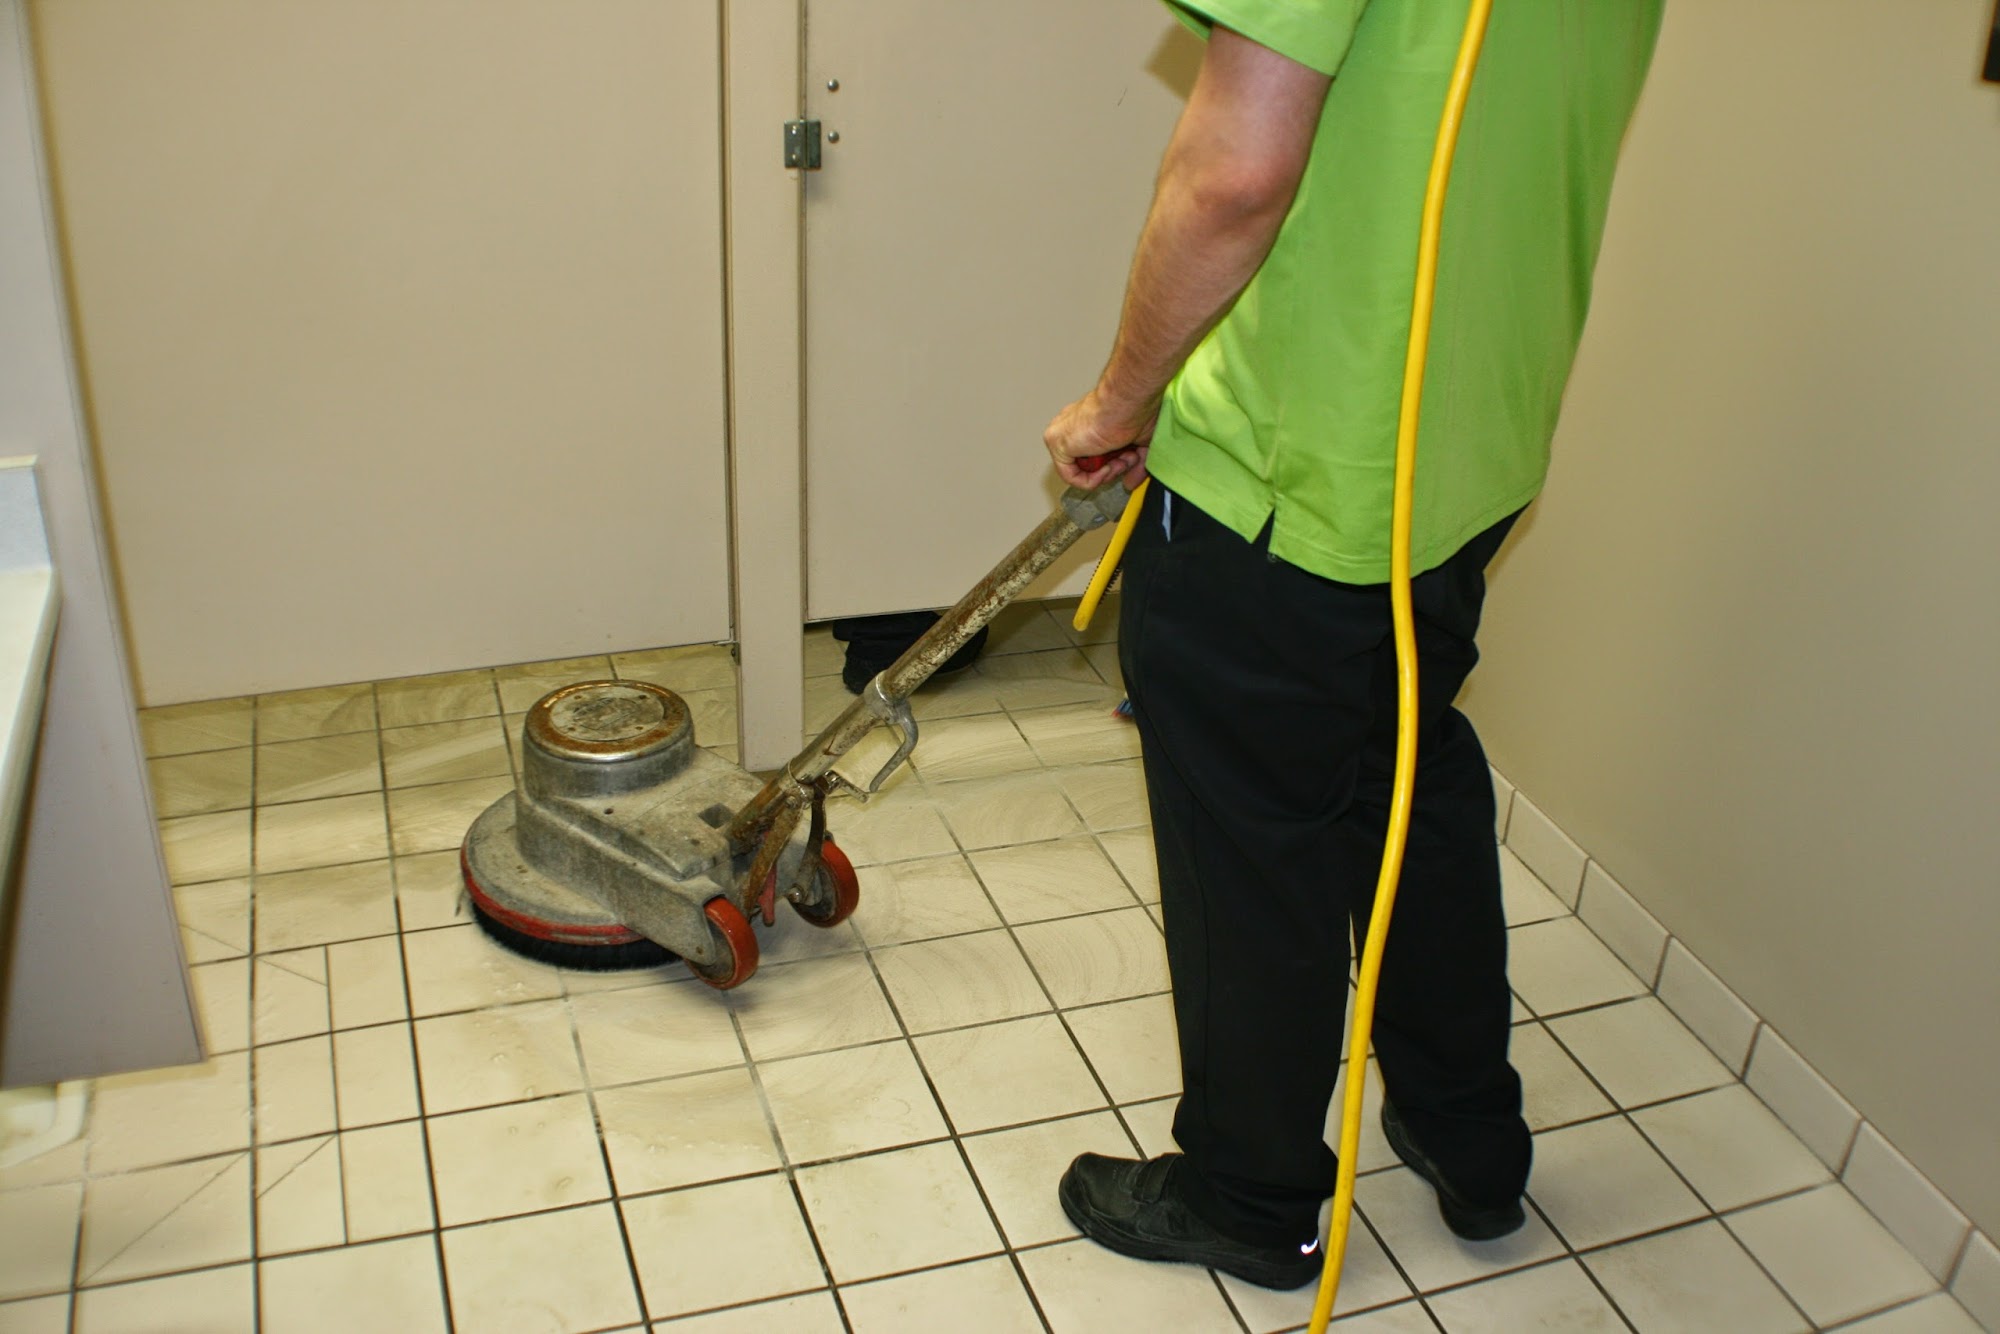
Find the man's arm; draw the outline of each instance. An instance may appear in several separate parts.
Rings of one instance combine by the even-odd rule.
[[[1142,450],[1108,459],[1102,472],[1085,474],[1072,460],[1149,442],[1164,390],[1187,356],[1226,311],[1263,262],[1288,211],[1307,163],[1329,78],[1219,25],[1213,31],[1197,83],[1169,144],[1130,276],[1114,350],[1094,390],[1056,416],[1044,440],[1065,483],[1091,486],[1144,464]]]

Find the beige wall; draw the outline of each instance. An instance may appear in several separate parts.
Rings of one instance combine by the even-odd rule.
[[[143,695],[147,704],[649,645],[729,637],[722,324],[718,4],[713,0],[312,0],[40,0],[35,6],[81,337]]]
[[[1470,700],[1497,764],[1786,1037],[1991,1235],[2000,1229],[2000,817],[2000,729],[1991,705],[2000,658],[2000,372],[2000,88],[1977,82],[1991,0],[1673,0],[1615,203],[1592,324],[1566,409],[1552,488],[1495,573],[1483,666]]]

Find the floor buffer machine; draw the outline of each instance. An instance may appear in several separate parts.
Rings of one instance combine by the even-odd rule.
[[[760,954],[753,921],[771,925],[780,898],[814,926],[831,927],[847,919],[859,904],[859,878],[827,831],[825,800],[838,791],[867,799],[909,758],[919,736],[908,697],[1083,534],[1122,517],[1128,490],[1114,482],[1091,492],[1069,487],[1044,521],[782,769],[765,781],[696,747],[687,704],[671,691],[639,681],[594,681],[564,686],[541,698],[524,719],[518,784],[477,817],[460,848],[463,874],[476,920],[489,935],[517,953],[570,967],[608,969],[652,966],[679,957],[711,987],[736,988],[755,972]],[[900,745],[865,788],[853,784],[833,766],[879,724],[893,728]]]

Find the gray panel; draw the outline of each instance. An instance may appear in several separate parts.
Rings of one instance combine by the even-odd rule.
[[[1125,277],[1163,151],[1200,57],[1200,44],[1157,6],[1031,0],[1005,11],[916,0],[812,0],[808,33],[808,112],[827,132],[822,169],[809,177],[807,202],[808,606],[812,618],[951,604],[1048,511],[1060,489],[1039,441],[1055,411],[1090,387],[1110,350]],[[1045,594],[1094,558],[1101,539],[1079,549],[1034,591]]]
[[[38,34],[81,349],[141,698],[148,705],[723,638],[730,636],[723,327],[718,8],[711,0],[572,5],[516,0],[269,4],[256,0],[69,0],[37,9]]]
[[[87,443],[83,433],[50,229],[24,15],[20,0],[9,0],[0,12],[0,453],[36,453],[62,599],[44,723],[14,890],[16,912],[6,975],[0,1085],[28,1084],[199,1060],[199,1040],[152,811]]]

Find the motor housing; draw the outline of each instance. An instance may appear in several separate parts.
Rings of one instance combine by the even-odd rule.
[[[612,948],[652,940],[712,981],[740,972],[747,940],[754,970],[754,938],[729,895],[748,867],[748,853],[733,853],[725,831],[732,817],[762,786],[755,776],[696,747],[688,705],[673,691],[640,681],[592,681],[561,687],[537,702],[522,724],[519,783],[478,817],[467,834],[461,858],[474,909],[513,932],[552,944]],[[804,860],[805,833],[801,830],[778,863],[776,884],[798,899],[793,882]],[[806,894],[816,908],[824,893]]]

